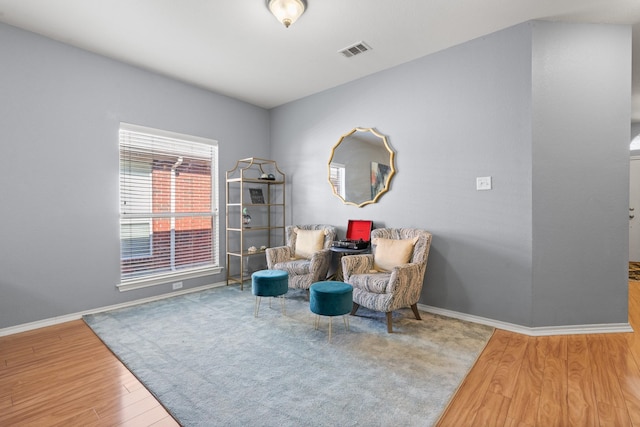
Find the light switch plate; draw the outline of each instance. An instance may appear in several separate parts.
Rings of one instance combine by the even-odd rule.
[[[486,176],[488,177],[477,177],[476,180],[476,189],[479,190],[491,190],[492,188],[492,180],[491,176]]]

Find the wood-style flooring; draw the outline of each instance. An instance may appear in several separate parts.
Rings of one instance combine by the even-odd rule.
[[[609,426],[613,427],[640,426],[640,281],[629,280],[629,321],[635,332],[631,333],[530,337],[500,330],[496,331],[462,384],[438,423],[438,427],[459,426],[498,426],[519,427]]]
[[[439,427],[452,426],[541,426],[640,426],[640,281],[629,281],[629,317],[635,333],[533,337],[497,330],[462,384],[438,423]],[[159,403],[102,343],[82,321],[80,320],[0,338],[0,426],[175,426],[179,425]]]
[[[158,427],[179,425],[144,387],[121,363],[82,320],[70,322],[4,337],[0,337],[0,426],[153,426]]]

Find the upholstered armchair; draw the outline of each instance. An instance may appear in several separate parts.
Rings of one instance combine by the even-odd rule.
[[[270,248],[266,249],[267,268],[287,271],[289,275],[289,288],[308,289],[315,282],[325,280],[330,266],[332,253],[329,248],[336,237],[336,228],[329,225],[315,224],[313,225],[292,225],[286,227],[286,246]]]
[[[343,256],[341,260],[345,282],[353,285],[353,308],[351,314],[354,315],[360,306],[386,313],[388,333],[392,333],[392,311],[405,307],[411,307],[416,319],[421,320],[417,305],[422,289],[432,237],[426,230],[410,228],[382,228],[371,231],[371,242],[374,247],[373,254]]]

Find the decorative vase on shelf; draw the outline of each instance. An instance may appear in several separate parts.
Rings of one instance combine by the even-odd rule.
[[[246,208],[243,208],[242,215],[243,213],[242,217],[243,225],[246,227],[248,227],[251,221],[251,217],[248,213]]]

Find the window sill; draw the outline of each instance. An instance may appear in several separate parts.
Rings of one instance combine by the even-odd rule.
[[[153,277],[133,279],[132,280],[124,281],[116,286],[120,292],[128,291],[152,286],[165,285],[177,281],[218,274],[223,270],[222,267],[208,267],[206,268],[189,270],[185,271],[155,275]]]

